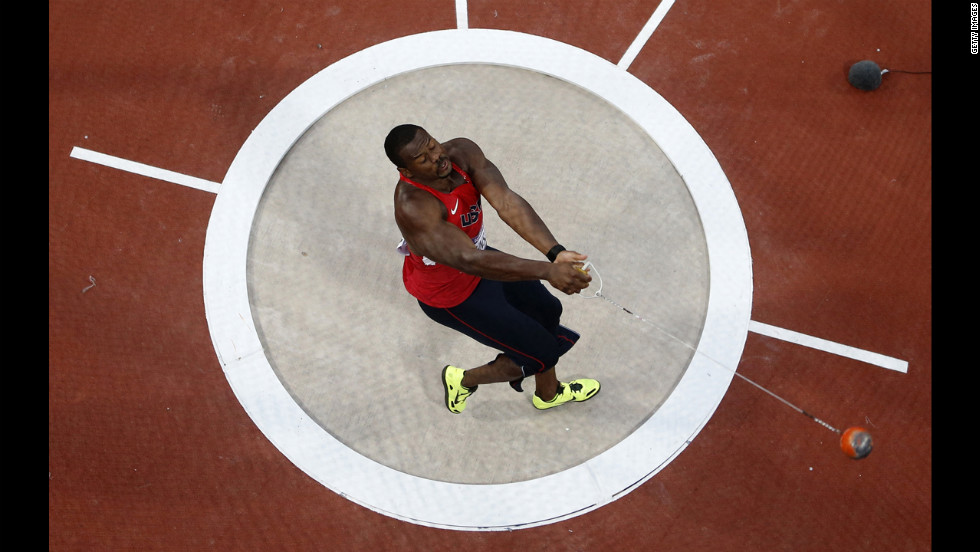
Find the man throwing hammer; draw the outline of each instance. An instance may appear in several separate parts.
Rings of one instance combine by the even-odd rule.
[[[601,385],[594,378],[560,382],[554,370],[559,358],[573,346],[580,335],[561,325],[562,303],[543,286],[542,279],[565,294],[579,293],[592,279],[583,268],[586,255],[563,248],[529,203],[509,187],[499,170],[473,141],[461,137],[441,143],[420,126],[405,124],[394,127],[385,139],[385,152],[401,174],[394,193],[394,216],[403,238],[398,250],[404,255],[403,280],[407,291],[416,298],[423,312],[431,319],[500,352],[493,361],[467,370],[448,365],[442,373],[447,408],[455,414],[464,411],[467,399],[483,384],[509,382],[515,390],[522,391],[521,383],[525,377],[535,377],[534,407],[541,410],[594,397]],[[548,261],[523,259],[488,247],[484,233],[483,198],[496,210],[502,220],[520,236],[547,257]]]

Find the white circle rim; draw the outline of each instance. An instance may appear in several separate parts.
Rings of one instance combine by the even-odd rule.
[[[708,421],[728,389],[743,350],[750,320],[752,289],[751,259],[745,226],[734,193],[716,158],[691,125],[660,95],[625,70],[588,52],[551,39],[509,31],[477,29],[456,29],[417,34],[372,46],[323,69],[284,98],[261,122],[239,150],[219,188],[207,230],[203,266],[205,309],[214,347],[228,381],[240,403],[260,430],[292,463],[321,484],[348,499],[381,514],[421,525],[458,530],[507,530],[544,525],[586,513],[614,501],[651,478],[686,448]],[[491,485],[458,484],[429,480],[394,470],[352,451],[312,420],[288,393],[268,362],[251,315],[246,276],[248,243],[258,203],[277,166],[304,132],[327,112],[355,94],[383,80],[408,71],[443,65],[483,63],[523,68],[556,77],[591,91],[631,117],[662,149],[686,183],[700,215],[706,239],[709,262],[709,297],[704,327],[693,359],[669,398],[644,424],[622,441],[588,461],[558,473],[528,481]],[[559,496],[561,500],[538,498]]]

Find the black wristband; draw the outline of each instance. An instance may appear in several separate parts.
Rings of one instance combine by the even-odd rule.
[[[566,248],[560,244],[553,246],[548,252],[547,257],[551,263],[555,261],[559,253],[566,250]]]

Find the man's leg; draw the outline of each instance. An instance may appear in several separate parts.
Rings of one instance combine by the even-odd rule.
[[[535,395],[542,400],[546,402],[553,400],[559,388],[559,381],[557,377],[555,366],[545,371],[535,375]]]
[[[463,386],[471,388],[481,384],[486,384],[510,381],[523,376],[522,368],[511,359],[505,355],[501,354],[493,361],[481,366],[474,368],[465,371],[461,383]]]
[[[513,380],[523,374],[522,368],[510,358],[502,354],[497,359],[479,367],[468,370],[464,370],[451,366],[446,366],[443,371],[443,382],[446,393],[447,408],[454,413],[461,413],[465,408],[466,399],[477,390],[480,384],[495,383]],[[596,380],[583,378],[564,383],[557,379],[555,366],[541,372],[534,374],[536,387],[532,402],[535,407],[540,410],[549,409],[567,402],[581,402],[589,399],[600,391],[600,384]]]
[[[442,377],[448,410],[457,413],[464,411],[467,398],[476,391],[480,384],[506,382],[520,392],[520,380],[531,375],[535,375],[536,389],[532,401],[537,409],[551,408],[570,401],[580,402],[592,397],[599,389],[598,381],[585,379],[564,383],[558,381],[555,369],[558,359],[578,340],[578,334],[558,325],[562,305],[541,284],[516,286],[505,294],[503,283],[483,280],[467,300],[453,308],[433,308],[419,302],[423,310],[432,320],[462,333],[489,347],[502,351],[495,360],[467,371],[451,365],[444,368]],[[515,303],[531,312],[526,312],[515,307]],[[549,318],[547,327],[543,318]]]
[[[501,354],[493,361],[482,366],[464,371],[461,383],[464,387],[471,388],[484,384],[513,381],[514,379],[523,377],[523,370],[511,358]],[[554,367],[545,371],[535,374],[535,394],[544,401],[549,401],[553,399],[557,391],[559,382],[556,375],[556,371]]]

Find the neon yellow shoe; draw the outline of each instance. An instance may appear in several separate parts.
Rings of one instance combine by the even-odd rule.
[[[446,404],[448,409],[454,413],[461,413],[466,407],[465,400],[478,389],[478,385],[471,388],[464,387],[461,383],[464,373],[462,369],[450,365],[446,365],[442,373],[442,379],[445,391]]]
[[[535,392],[532,400],[534,407],[540,410],[552,408],[571,401],[578,402],[586,401],[596,395],[600,389],[600,383],[595,379],[577,379],[567,383],[559,382],[558,392],[551,401],[545,401],[538,397]]]

